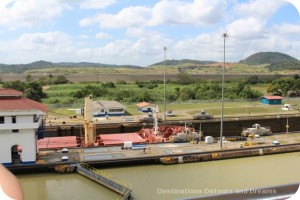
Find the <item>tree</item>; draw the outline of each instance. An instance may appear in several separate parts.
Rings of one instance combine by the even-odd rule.
[[[54,79],[53,83],[57,85],[58,84],[64,84],[69,83],[69,79],[68,81],[67,79],[64,75],[60,75],[58,76]]]
[[[25,88],[24,96],[27,98],[37,101],[41,101],[41,98],[38,94],[36,90],[35,92],[35,90],[31,88],[27,88],[26,90]]]
[[[83,88],[79,90],[72,94],[73,97],[76,98],[81,99],[87,96],[92,95],[95,97],[101,97],[105,95],[106,93],[107,95],[107,91],[106,89],[102,87],[96,86],[95,86],[88,85]]]
[[[184,87],[186,88],[182,88],[180,91],[180,98],[182,101],[195,99],[195,93],[192,88],[188,87]]]
[[[262,96],[263,94],[257,91],[251,89],[250,86],[246,86],[239,94],[239,96],[243,98],[244,99],[256,99]]]
[[[42,85],[37,82],[31,82],[27,84],[27,88],[26,88],[25,92],[25,96],[28,98],[38,101],[42,100],[40,99],[46,97],[46,95],[43,91]],[[29,95],[26,95],[26,90],[27,90],[29,91],[27,91],[27,93]],[[33,90],[29,90],[28,89],[32,89]]]
[[[250,84],[253,85],[259,83],[260,81],[259,77],[256,75],[252,76],[250,76],[245,82],[246,84]]]
[[[41,101],[41,98],[46,97],[45,93],[43,91],[42,86],[39,82],[33,81],[26,84],[26,83],[21,82],[18,80],[19,81],[15,81],[3,83],[3,87],[5,88],[9,88],[14,89],[23,93],[25,97],[36,101]]]
[[[238,95],[244,90],[245,86],[245,84],[240,82],[241,83],[238,83],[235,89],[236,94]]]
[[[126,85],[127,84],[126,81],[122,80],[119,80],[119,78],[116,82],[117,85]]]
[[[184,85],[188,85],[193,83],[193,81],[191,77],[188,73],[184,72],[180,72],[177,76],[178,81],[176,81],[180,84]]]
[[[25,77],[26,82],[29,82],[33,80],[32,76],[30,75],[32,74],[27,74]]]
[[[26,84],[22,83],[22,82],[18,80],[16,81],[7,82],[3,83],[3,87],[6,88],[14,89],[21,92],[24,92],[26,88]]]
[[[300,90],[300,79],[295,79],[292,87],[292,88],[290,89],[295,91],[296,90]]]
[[[116,87],[114,83],[112,82],[105,82],[107,83],[102,83],[102,87],[107,88],[115,88]]]
[[[269,87],[268,86],[267,92],[272,93],[274,95],[281,95],[286,96],[287,94],[291,89],[294,83],[292,79],[290,78],[282,78],[272,81],[272,82]]]

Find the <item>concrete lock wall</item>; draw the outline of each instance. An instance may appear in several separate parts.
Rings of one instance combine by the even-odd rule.
[[[300,131],[300,113],[295,115],[278,115],[270,116],[252,117],[230,118],[225,118],[223,125],[224,129],[223,134],[225,136],[239,136],[244,128],[250,127],[256,123],[260,124],[263,126],[270,127],[273,133],[282,132],[287,132],[286,126],[288,122],[288,131],[291,132],[296,131]],[[209,136],[218,137],[220,134],[220,119],[213,119],[211,120],[185,120],[169,121],[161,122],[160,125],[178,125],[193,124],[189,126],[194,128],[198,131],[200,128],[200,122],[201,124],[201,129],[205,136]],[[142,127],[153,127],[153,124],[151,123],[125,122],[127,123],[99,124],[95,125],[97,134],[114,133],[126,133],[139,131]],[[84,129],[78,125],[62,125],[60,126],[56,126],[46,127],[45,133],[45,137],[66,136],[80,136],[80,128],[81,130],[81,134],[84,135]]]

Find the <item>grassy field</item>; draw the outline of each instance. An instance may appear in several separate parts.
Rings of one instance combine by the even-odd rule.
[[[247,116],[266,115],[281,114],[285,114],[300,113],[296,110],[286,111],[281,109],[282,105],[264,105],[257,102],[224,102],[224,117],[241,116]],[[169,120],[188,119],[192,119],[193,115],[201,111],[202,109],[211,114],[215,117],[220,117],[221,109],[221,102],[204,102],[190,103],[187,102],[183,103],[173,103],[167,104],[167,110],[172,110],[175,117],[168,117]],[[48,116],[55,117],[60,117],[58,116],[66,117],[70,117],[75,115],[74,111],[71,111],[67,109],[81,108],[79,103],[77,107],[72,107],[56,108],[50,107],[49,110]],[[126,112],[126,116],[141,117],[145,114],[140,112],[139,113],[135,104],[124,105],[127,107]],[[158,104],[160,109],[159,115],[163,118],[163,112],[164,104]],[[289,102],[293,105],[300,105],[300,99]],[[80,115],[76,117],[81,118]]]
[[[119,68],[97,67],[80,67],[50,68],[27,70],[26,73],[35,74],[62,74],[66,75],[75,74],[132,74],[160,74],[164,73],[164,65],[157,65],[153,66],[150,66],[142,68],[137,68],[133,69],[129,68]],[[180,71],[184,71],[190,74],[221,74],[222,70],[223,63],[205,64],[185,63],[183,64],[175,65],[171,64],[166,66],[166,74],[176,74]],[[246,74],[244,73],[252,74],[271,73],[266,67],[266,65],[252,65],[250,66],[245,64],[235,63],[227,63],[225,67],[226,67],[226,73],[231,74]]]
[[[84,87],[88,84],[80,83],[78,84],[74,84],[56,85],[44,88],[48,98],[42,101],[50,106],[49,113],[65,116],[73,116],[75,112],[67,109],[82,108],[83,106],[83,99],[74,100],[71,94]],[[290,112],[281,110],[282,105],[273,106],[260,104],[258,100],[252,102],[240,100],[241,101],[225,100],[224,107],[224,116],[249,115],[255,115],[270,114],[285,113]],[[166,110],[172,110],[177,117],[175,118],[191,118],[195,114],[199,112],[203,109],[216,117],[220,116],[221,108],[220,100],[214,101],[202,101],[180,102],[181,101],[173,102],[167,102]],[[119,85],[114,89],[108,89],[114,92],[128,90],[139,92],[141,89],[135,84],[127,84],[125,85]],[[127,107],[126,111],[126,115],[133,116],[139,116],[143,113],[138,112],[135,104],[139,102],[126,103],[122,103]],[[159,102],[152,102],[158,104],[161,113],[163,113],[164,107],[162,90],[162,85],[159,85],[158,90],[152,90],[153,94],[162,96],[161,101]],[[268,85],[262,84],[258,84],[250,87],[265,94]],[[298,106],[299,108],[300,100],[294,99],[286,99],[282,102]],[[185,87],[178,85],[168,85],[166,90],[174,90],[175,87]],[[88,85],[94,86],[99,85],[99,83],[89,83]],[[100,98],[93,100],[102,100]]]

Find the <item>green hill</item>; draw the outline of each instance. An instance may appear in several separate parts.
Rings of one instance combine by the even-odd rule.
[[[261,52],[252,55],[248,57],[244,60],[242,60],[239,62],[243,64],[254,65],[269,64],[273,64],[281,62],[287,62],[292,61],[297,62],[298,60],[286,54],[281,53],[277,52]]]
[[[138,69],[143,67],[131,65],[114,65],[97,63],[81,62],[80,63],[68,62],[54,63],[41,60],[42,61],[38,61],[27,64],[0,64],[0,72],[3,73],[23,73],[28,70],[42,69],[49,68],[85,68],[89,67],[102,68],[123,68]]]
[[[178,66],[178,65],[182,66],[183,65],[205,65],[217,63],[214,61],[203,61],[187,59],[177,60],[172,59],[174,60],[166,60],[166,65]],[[151,67],[160,65],[164,65],[164,61],[160,62],[153,64],[148,67]]]

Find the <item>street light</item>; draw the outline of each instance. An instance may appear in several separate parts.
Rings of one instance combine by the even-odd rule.
[[[224,108],[224,82],[225,66],[225,44],[226,38],[228,38],[229,36],[226,31],[222,36],[223,36],[224,42],[224,56],[222,72],[222,91],[221,108],[221,117],[220,134],[220,147],[222,150],[223,146],[223,124]]]
[[[164,47],[164,120],[166,120],[166,53],[167,49],[168,48]]]

